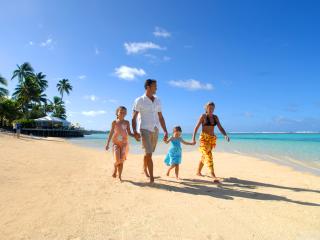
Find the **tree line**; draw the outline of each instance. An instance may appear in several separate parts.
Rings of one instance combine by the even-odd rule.
[[[10,126],[13,121],[17,121],[18,119],[22,119],[26,120],[40,118],[49,115],[61,118],[66,120],[66,108],[63,99],[64,93],[69,94],[73,88],[68,79],[60,79],[56,86],[61,97],[55,96],[51,99],[48,98],[45,92],[48,87],[48,81],[45,74],[41,72],[36,73],[30,63],[26,62],[14,69],[11,79],[13,81],[17,81],[17,85],[14,90],[14,91],[10,97],[7,87],[8,83],[7,79],[0,75],[0,114],[1,126]]]

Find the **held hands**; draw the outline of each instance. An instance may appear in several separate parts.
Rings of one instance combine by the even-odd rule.
[[[166,131],[164,134],[163,141],[166,142],[167,142],[168,138],[168,133]]]
[[[136,141],[140,141],[141,136],[138,132],[134,132],[134,137]]]
[[[191,144],[192,145],[196,145],[196,141],[194,139]]]

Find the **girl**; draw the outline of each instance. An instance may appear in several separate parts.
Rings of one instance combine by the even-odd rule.
[[[181,148],[181,141],[183,144],[190,145],[195,145],[195,141],[191,143],[192,142],[187,142],[182,139],[181,136],[182,130],[180,126],[176,126],[173,130],[173,136],[164,142],[167,143],[171,142],[171,146],[167,155],[166,156],[164,161],[167,166],[169,166],[166,175],[169,176],[170,172],[175,167],[175,171],[176,179],[179,180],[179,165],[181,162],[182,149]]]
[[[224,129],[221,125],[219,120],[217,116],[213,114],[215,106],[214,102],[210,102],[205,105],[205,114],[201,115],[196,126],[194,130],[193,136],[193,140],[195,143],[195,137],[197,133],[198,128],[202,125],[202,129],[199,140],[200,141],[199,148],[202,155],[201,159],[198,166],[197,175],[202,177],[201,171],[203,166],[206,165],[208,168],[215,183],[220,183],[214,172],[214,166],[213,162],[212,151],[216,145],[216,141],[217,137],[214,133],[214,127],[217,126],[222,134],[224,135],[226,140],[229,142],[230,140]]]
[[[105,149],[108,150],[111,139],[112,139],[113,147],[113,154],[115,161],[114,166],[114,170],[112,176],[112,177],[116,178],[117,174],[117,172],[120,180],[121,181],[122,181],[121,176],[123,168],[123,163],[126,158],[129,149],[128,142],[128,136],[129,134],[132,138],[133,137],[135,136],[131,133],[129,120],[128,121],[124,119],[127,113],[127,109],[123,106],[119,106],[116,110],[116,113],[117,119],[113,121]]]

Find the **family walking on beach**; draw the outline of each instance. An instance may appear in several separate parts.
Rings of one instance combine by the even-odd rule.
[[[157,84],[156,80],[150,79],[145,80],[145,94],[139,97],[134,101],[132,123],[133,134],[131,131],[129,121],[125,120],[127,109],[123,106],[116,108],[116,118],[112,123],[106,146],[107,151],[110,147],[110,143],[112,140],[112,149],[115,162],[112,177],[118,177],[121,181],[121,176],[123,168],[123,164],[126,159],[129,149],[128,140],[128,136],[134,137],[138,141],[142,140],[142,146],[145,152],[143,162],[143,172],[149,179],[151,184],[154,182],[153,165],[152,155],[156,148],[160,126],[163,130],[164,134],[163,141],[171,144],[169,151],[164,160],[164,162],[168,167],[166,175],[169,176],[171,170],[175,169],[176,178],[179,179],[179,165],[181,164],[182,154],[181,143],[188,145],[196,145],[196,134],[201,124],[202,128],[199,140],[199,149],[201,153],[201,159],[199,162],[196,174],[202,177],[201,170],[205,164],[209,170],[214,183],[219,183],[219,179],[215,176],[212,152],[216,145],[217,136],[214,133],[214,127],[217,126],[227,141],[231,141],[221,125],[218,117],[213,114],[215,106],[213,102],[210,102],[205,105],[205,113],[201,115],[194,129],[192,138],[192,142],[187,142],[181,138],[182,130],[180,126],[174,127],[172,135],[169,139],[165,121],[162,112],[161,101],[155,96],[157,89]],[[137,119],[139,123],[137,127]]]

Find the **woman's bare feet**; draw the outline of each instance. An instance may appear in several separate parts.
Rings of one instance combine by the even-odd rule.
[[[116,178],[117,176],[115,171],[112,175],[113,178]]]
[[[204,175],[201,174],[201,172],[197,172],[196,175],[199,176],[203,177]]]
[[[216,177],[213,178],[213,183],[218,184],[220,184],[222,182]]]

